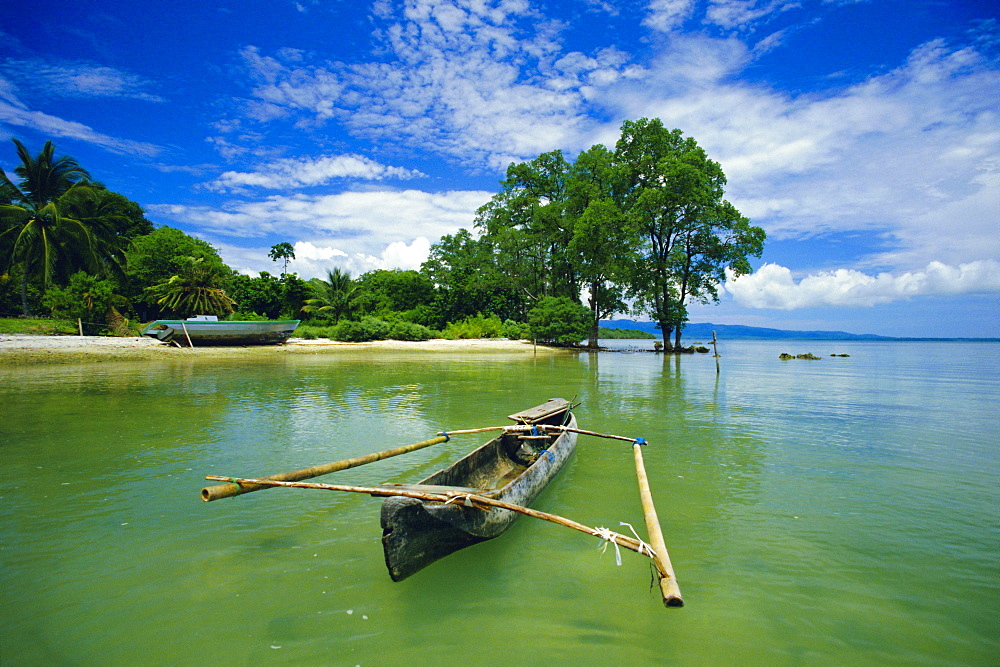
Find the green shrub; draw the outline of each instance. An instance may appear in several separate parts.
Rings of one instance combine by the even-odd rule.
[[[530,328],[528,324],[516,322],[512,319],[508,319],[503,322],[502,335],[511,340],[522,340],[531,338]]]
[[[357,342],[376,340],[383,340],[389,337],[392,325],[376,318],[366,317],[359,321],[343,321],[330,330],[330,337],[338,341]]]
[[[232,313],[225,318],[228,321],[265,321],[269,319],[266,315],[259,315],[254,312],[238,311]]]
[[[93,276],[81,271],[71,275],[67,287],[52,286],[47,289],[43,298],[43,304],[52,311],[53,317],[74,320],[78,318],[83,322],[101,329],[107,322],[107,314],[111,307],[125,303],[124,298],[114,293],[115,285],[110,281]]]
[[[434,333],[428,327],[410,322],[405,322],[401,321],[393,324],[388,335],[390,339],[405,341],[418,341],[427,340],[434,337]]]
[[[49,335],[78,334],[78,329],[76,320],[29,318],[1,318],[0,323],[0,334],[26,334]]]
[[[493,315],[486,317],[479,313],[474,316],[470,316],[459,322],[449,323],[443,332],[444,338],[455,339],[499,338],[504,336],[503,329],[503,323],[497,316]]]
[[[588,337],[592,311],[579,303],[564,297],[543,297],[529,313],[528,320],[532,336],[539,341],[561,345],[575,345]]]
[[[327,337],[327,333],[326,328],[309,325],[300,324],[295,330],[294,335],[308,340],[314,340],[312,339]]]

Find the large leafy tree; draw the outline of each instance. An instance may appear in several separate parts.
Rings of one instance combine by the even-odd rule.
[[[90,175],[76,160],[68,156],[56,157],[54,145],[49,140],[37,155],[32,155],[22,143],[14,139],[20,164],[13,170],[21,180],[16,186],[0,169],[0,201],[7,201],[0,205],[0,249],[5,257],[8,271],[15,266],[22,272],[21,297],[23,314],[28,315],[27,287],[30,279],[37,279],[45,288],[58,278],[65,280],[77,270],[84,269],[96,273],[104,273],[109,265],[104,259],[115,255],[118,247],[114,231],[100,211],[91,204],[97,196],[90,184]]]
[[[572,233],[568,246],[568,256],[587,291],[587,300],[591,313],[589,345],[596,348],[601,319],[626,310],[620,278],[627,273],[630,260],[637,248],[637,228],[614,198],[614,189],[616,173],[612,153],[602,145],[596,145],[578,156],[571,169],[567,187],[568,197],[568,213],[573,216]]]
[[[146,288],[162,284],[188,267],[190,258],[202,259],[202,265],[215,267],[220,273],[227,277],[231,274],[214,247],[205,241],[192,237],[177,229],[169,227],[160,227],[147,234],[134,238],[125,254],[127,261],[127,283],[126,294],[144,319],[155,319],[162,307]]]
[[[369,271],[358,277],[357,281],[361,294],[358,302],[364,312],[376,316],[419,310],[425,310],[431,307],[435,298],[434,285],[427,276],[412,270],[380,270]]]
[[[289,242],[282,242],[273,246],[267,255],[275,262],[283,260],[282,273],[283,276],[287,271],[287,265],[289,261],[295,259],[294,247]]]
[[[728,268],[739,274],[750,271],[748,257],[761,255],[765,235],[762,229],[754,226],[723,198],[726,178],[719,164],[711,160],[693,138],[683,136],[680,130],[667,130],[658,118],[624,122],[615,153],[618,176],[616,198],[624,212],[640,231],[640,249],[629,278],[629,287],[638,309],[660,325],[665,348],[671,349],[670,333],[677,332],[675,344],[680,346],[680,331],[687,319],[687,304],[693,299],[706,302],[718,300],[718,286]]]
[[[579,280],[568,254],[568,246],[573,233],[572,225],[574,218],[567,209],[568,199],[567,183],[571,166],[559,150],[543,154],[528,162],[512,164],[508,167],[505,180],[501,181],[502,190],[477,211],[476,225],[483,231],[484,238],[498,248],[497,263],[511,281],[533,300],[546,296],[561,296],[577,299],[579,295]]]
[[[497,259],[501,252],[485,238],[476,239],[464,228],[452,235],[446,235],[431,247],[428,259],[421,265],[421,273],[429,278],[436,288],[435,309],[438,321],[433,324],[440,329],[448,322],[458,321],[478,313],[493,314],[502,319],[525,320],[531,299],[517,286],[516,280],[502,269]]]
[[[283,308],[283,287],[281,279],[265,271],[261,271],[257,277],[236,273],[232,274],[227,283],[226,292],[229,297],[233,299],[239,311],[245,313],[253,313],[275,319],[280,316]]]
[[[304,302],[311,294],[308,284],[294,273],[282,275],[280,278],[262,270],[257,277],[236,273],[232,274],[226,284],[226,294],[235,301],[237,310],[241,313],[254,313],[271,319],[282,318],[291,319],[299,315]]]

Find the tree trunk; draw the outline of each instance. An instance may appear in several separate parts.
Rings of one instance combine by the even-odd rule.
[[[590,335],[588,343],[588,347],[595,349],[598,347],[599,327],[599,320],[598,305],[600,284],[596,281],[591,284],[590,298],[588,299],[593,315]]]
[[[681,338],[682,330],[682,326],[678,326],[675,332],[675,342],[674,346],[678,351],[682,349]]]
[[[22,277],[21,290],[22,312],[22,317],[30,317],[27,296],[28,272],[27,274],[26,266]]]
[[[662,334],[663,344],[663,350],[666,354],[673,350],[671,343],[671,335],[673,331],[673,328],[668,326],[664,323],[660,322],[660,326]]]

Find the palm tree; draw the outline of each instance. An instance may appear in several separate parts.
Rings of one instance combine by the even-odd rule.
[[[233,312],[234,301],[226,295],[225,291],[220,287],[228,277],[228,272],[222,264],[206,263],[204,258],[187,257],[182,271],[163,282],[146,290],[157,304],[183,317],[199,314],[225,315]]]
[[[359,286],[353,282],[349,272],[343,271],[338,267],[327,271],[327,282],[317,278],[309,281],[314,293],[314,298],[306,300],[301,310],[306,313],[319,313],[331,316],[334,321],[338,321],[341,316],[349,315],[356,308],[360,292]]]
[[[22,274],[21,294],[23,314],[28,316],[27,285],[32,276],[40,278],[43,288],[47,288],[56,277],[66,278],[80,268],[104,274],[101,257],[114,243],[113,229],[102,222],[99,214],[84,216],[80,214],[95,210],[88,202],[93,202],[96,196],[90,184],[90,174],[69,156],[54,158],[54,145],[49,140],[35,158],[21,142],[13,139],[21,164],[13,170],[23,180],[16,186],[0,169],[0,189],[9,203],[0,204],[0,251],[5,256],[7,267],[20,266]]]

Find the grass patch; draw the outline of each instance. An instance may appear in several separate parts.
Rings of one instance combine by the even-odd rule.
[[[47,335],[69,335],[78,334],[77,323],[69,320],[20,318],[0,318],[0,334],[24,334]]]

